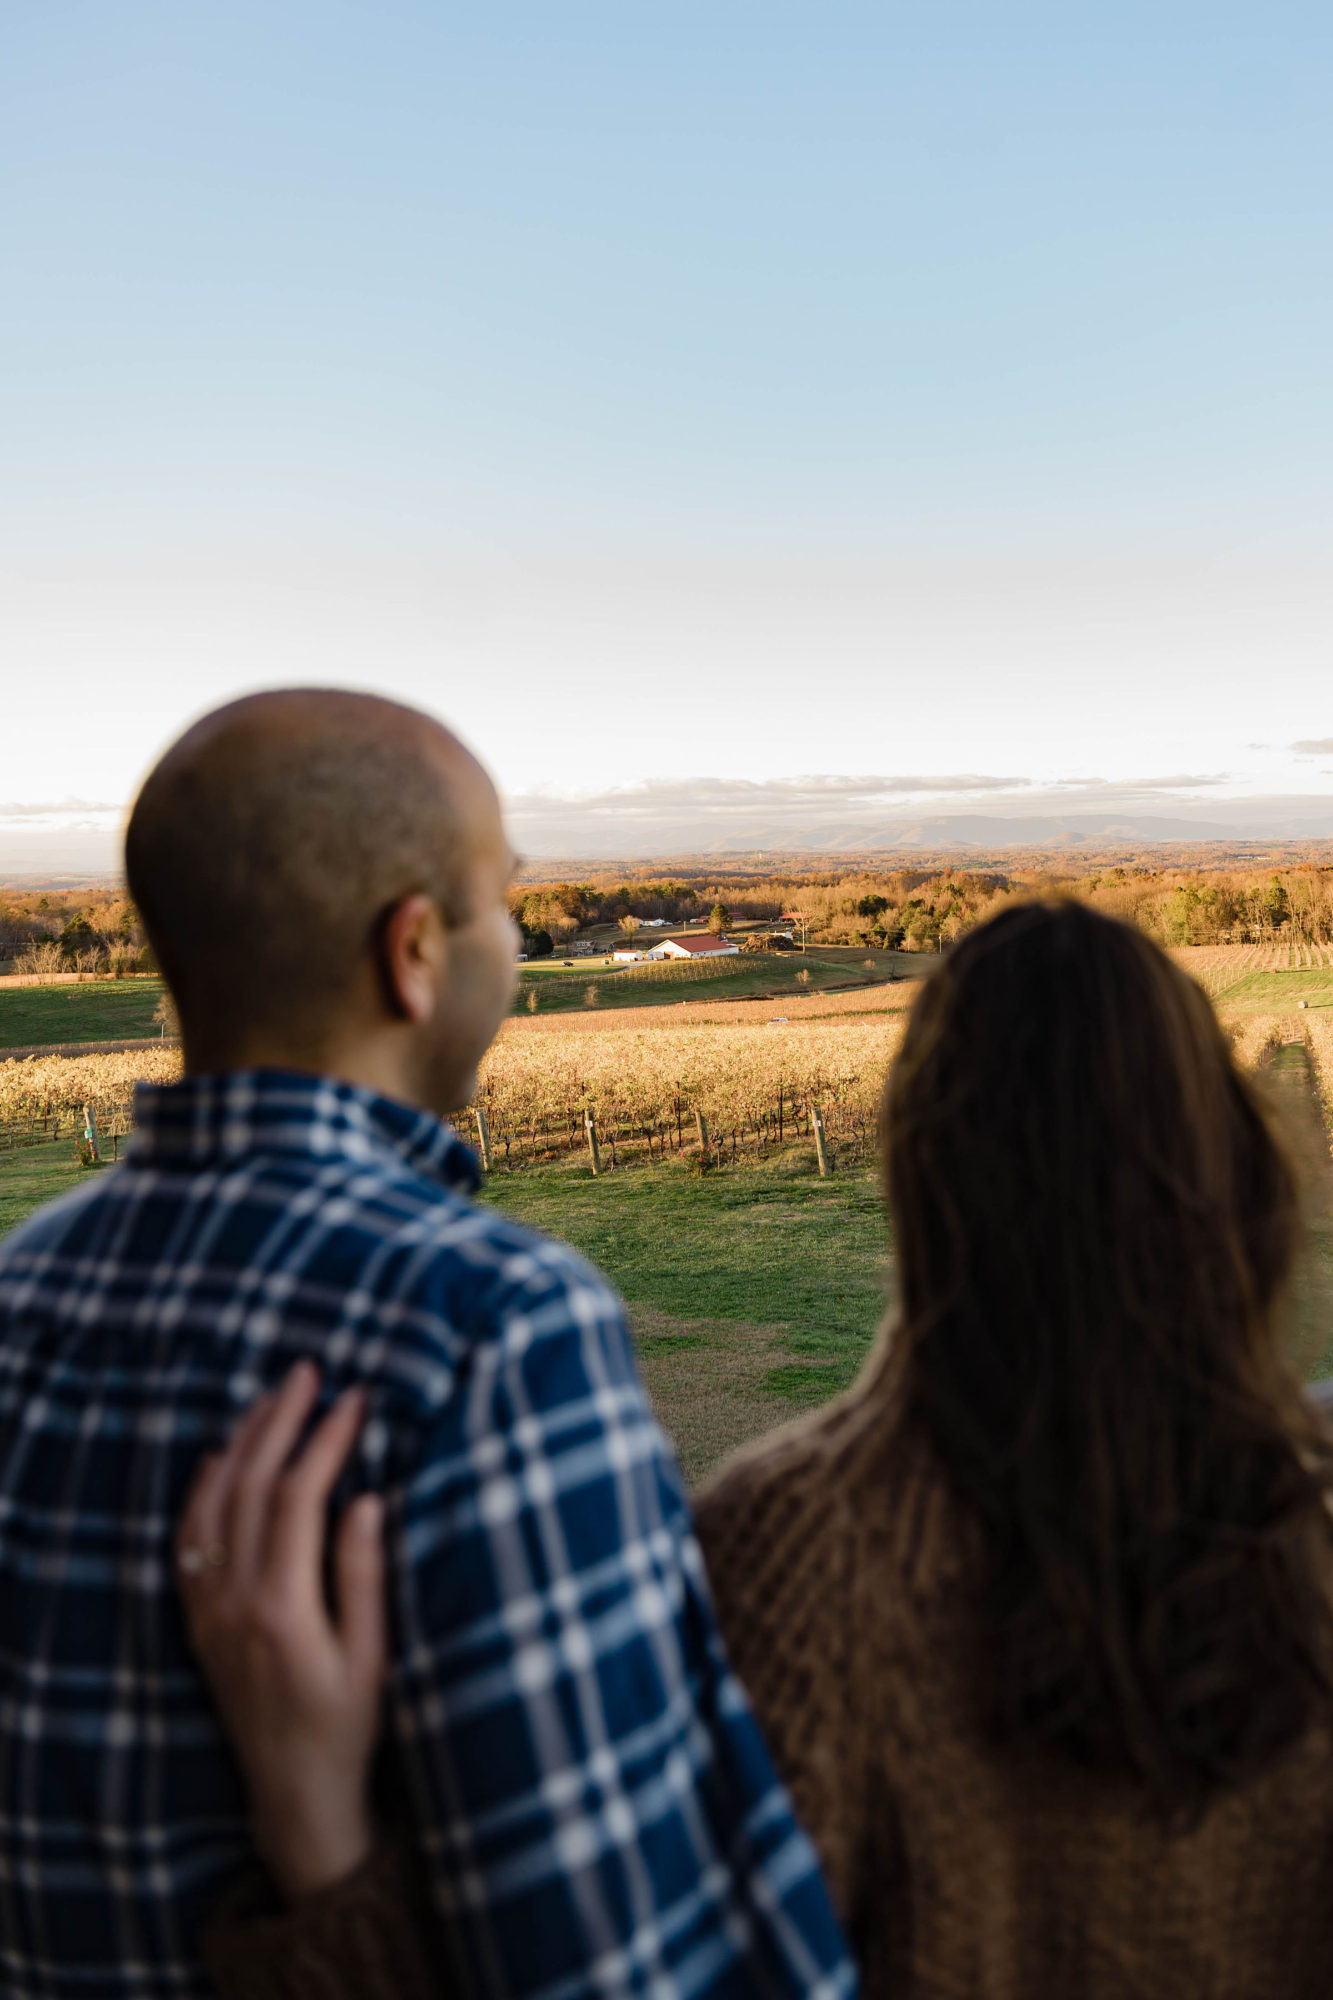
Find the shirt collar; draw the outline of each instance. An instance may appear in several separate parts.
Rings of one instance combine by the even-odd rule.
[[[323,1159],[336,1155],[369,1162],[391,1151],[415,1171],[423,1172],[458,1191],[471,1192],[481,1183],[476,1157],[449,1124],[430,1113],[333,1077],[272,1068],[193,1076],[166,1086],[141,1084],[136,1089],[131,1156],[136,1164],[164,1161],[201,1165],[263,1152]]]

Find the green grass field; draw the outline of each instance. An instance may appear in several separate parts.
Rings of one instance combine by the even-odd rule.
[[[159,979],[132,978],[63,985],[0,988],[0,1050],[51,1043],[133,1039],[155,1035],[159,1030],[152,1017],[164,990]]]
[[[852,1379],[883,1313],[888,1275],[885,1229],[877,1186],[863,1170],[820,1182],[803,1154],[779,1155],[766,1166],[694,1177],[673,1164],[593,1178],[584,1170],[561,1167],[493,1177],[485,1196],[520,1221],[573,1243],[605,1271],[626,1299],[648,1388],[689,1476],[696,1480],[738,1443],[825,1399]],[[41,1204],[87,1179],[68,1144],[59,1142],[0,1156],[0,1235]]]
[[[1283,970],[1269,970],[1247,973],[1232,984],[1218,990],[1212,997],[1227,1012],[1280,1012],[1296,1008],[1298,1001],[1306,1001],[1311,1009],[1333,1006],[1333,966]]]
[[[585,1168],[563,1167],[492,1177],[485,1196],[522,1222],[572,1243],[609,1275],[627,1302],[648,1387],[690,1478],[698,1478],[738,1443],[825,1399],[850,1383],[874,1338],[891,1286],[886,1227],[876,1179],[861,1169],[820,1181],[803,1150],[776,1155],[764,1165],[698,1176],[673,1163],[592,1178]]]
[[[55,1142],[0,1154],[0,1235],[13,1228],[34,1209],[87,1178],[87,1171],[76,1162],[72,1142]]]

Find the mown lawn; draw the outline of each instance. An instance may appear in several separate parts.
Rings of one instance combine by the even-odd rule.
[[[874,1339],[892,1285],[885,1223],[875,1176],[860,1168],[820,1182],[802,1151],[777,1156],[764,1165],[696,1175],[673,1163],[592,1177],[585,1168],[562,1167],[493,1176],[484,1195],[517,1219],[572,1243],[604,1271],[625,1298],[646,1385],[692,1483],[702,1478],[737,1446],[829,1398],[852,1380]]]
[[[851,1380],[873,1339],[887,1296],[886,1235],[877,1185],[863,1169],[820,1182],[799,1154],[776,1157],[764,1167],[729,1169],[697,1177],[675,1165],[625,1170],[593,1180],[585,1169],[560,1167],[492,1177],[484,1196],[527,1224],[572,1242],[603,1269],[626,1299],[648,1389],[691,1480],[698,1480],[738,1444],[828,1397]],[[67,1142],[0,1154],[0,1234],[36,1208],[85,1178]]]
[[[64,1140],[0,1153],[0,1235],[17,1225],[34,1209],[85,1179],[89,1173],[101,1170],[82,1168],[75,1159],[73,1141]]]
[[[51,986],[0,988],[0,1050],[44,1044],[102,1040],[126,1040],[152,1036],[159,1031],[152,1017],[163,993],[160,979],[133,978]]]
[[[484,1196],[528,1225],[571,1242],[607,1274],[627,1301],[682,1320],[696,1318],[782,1328],[782,1352],[769,1372],[764,1386],[792,1402],[818,1399],[850,1381],[869,1346],[884,1308],[887,1267],[886,1227],[876,1178],[861,1168],[820,1181],[802,1153],[792,1152],[755,1167],[725,1169],[701,1175],[672,1162],[592,1177],[585,1166],[563,1166],[492,1176]]]

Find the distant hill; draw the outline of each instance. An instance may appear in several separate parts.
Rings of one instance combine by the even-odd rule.
[[[665,866],[666,858],[720,861],[742,855],[762,866],[815,856],[998,855],[1026,849],[1048,854],[1086,850],[1127,853],[1142,849],[1213,844],[1229,850],[1333,840],[1333,797],[1210,799],[1195,812],[1172,799],[1169,813],[1110,804],[1101,808],[1015,812],[922,812],[907,814],[835,806],[774,818],[760,809],[713,811],[701,786],[698,811],[597,810],[580,817],[572,801],[547,817],[530,801],[516,802],[510,820],[531,876],[547,879],[619,862]]]
[[[902,849],[1038,847],[1048,851],[1053,848],[1126,843],[1136,846],[1188,842],[1230,842],[1246,837],[1235,824],[1171,817],[1111,813],[1016,817],[975,814],[936,815],[886,824],[881,835],[884,852]],[[1333,837],[1333,807],[1319,827],[1290,826],[1282,836],[1296,839]]]

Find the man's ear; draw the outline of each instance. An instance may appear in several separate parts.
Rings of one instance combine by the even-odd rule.
[[[382,921],[379,934],[380,969],[386,1000],[397,1017],[413,1024],[430,1020],[438,1006],[447,952],[446,930],[435,902],[422,892],[413,892],[391,907]]]

